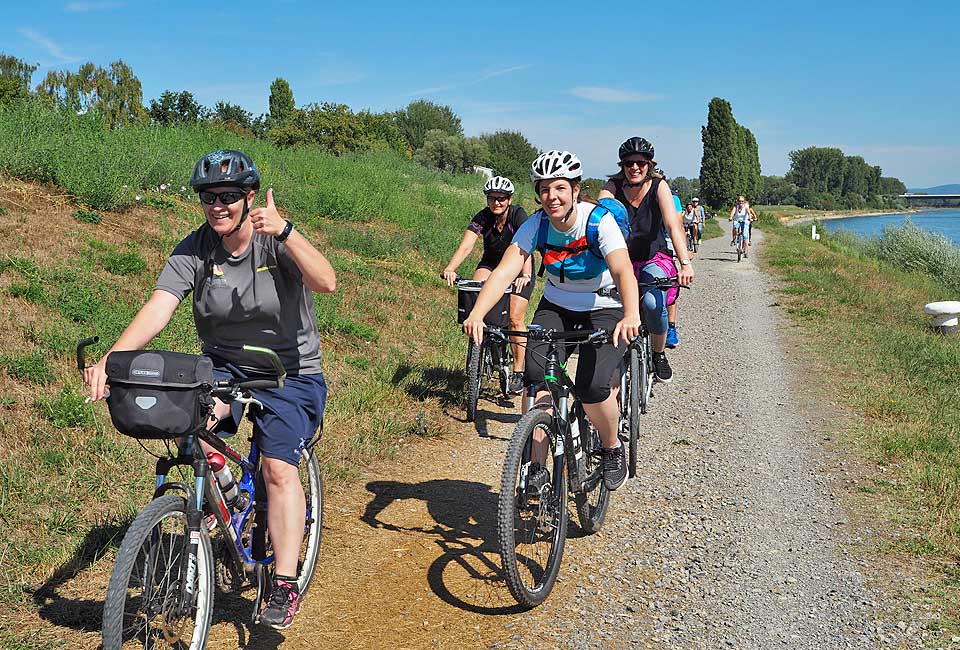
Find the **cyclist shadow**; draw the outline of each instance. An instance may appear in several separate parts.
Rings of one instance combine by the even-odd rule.
[[[478,410],[474,424],[475,429],[480,437],[489,439],[500,440],[510,440],[510,434],[505,436],[491,435],[488,422],[491,421],[508,424],[516,424],[519,420],[521,416],[519,412],[497,412],[482,410]],[[506,402],[506,406],[512,406],[512,403]]]
[[[228,623],[232,625],[237,636],[237,647],[246,650],[276,650],[285,640],[284,636],[278,631],[263,625],[253,625],[250,620],[252,601],[245,598],[239,593],[222,594],[218,592],[216,596],[216,604],[214,617],[212,625],[216,626],[221,623]],[[252,587],[246,590],[252,592]]]
[[[448,604],[468,612],[495,615],[510,614],[524,611],[509,595],[499,564],[499,548],[496,537],[497,494],[487,485],[472,481],[440,479],[413,484],[391,481],[372,481],[365,486],[374,496],[360,519],[372,527],[401,532],[417,532],[429,536],[442,552],[432,563],[427,572],[428,584],[435,595]],[[424,501],[435,524],[431,526],[410,526],[392,522],[386,510],[392,503],[411,499]]]
[[[90,529],[69,560],[56,569],[50,578],[33,590],[31,596],[38,609],[38,615],[54,625],[84,632],[99,631],[103,613],[103,597],[97,599],[68,597],[59,593],[60,588],[72,582],[82,573],[94,565],[108,550],[118,548],[127,527],[127,523],[98,525]],[[90,591],[82,585],[70,585],[71,591]],[[105,593],[105,585],[100,594]]]
[[[408,395],[417,400],[436,399],[444,406],[461,406],[463,398],[463,389],[466,378],[462,369],[456,370],[444,367],[430,367],[421,369],[420,377],[406,384],[405,389]],[[400,363],[390,382],[399,387],[418,366],[406,363]]]

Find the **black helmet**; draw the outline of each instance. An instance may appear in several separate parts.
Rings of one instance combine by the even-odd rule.
[[[208,188],[223,185],[236,186],[249,190],[258,190],[260,186],[260,175],[256,166],[250,158],[241,151],[233,150],[219,150],[206,155],[198,161],[194,169],[190,184],[197,193]]]
[[[655,158],[654,147],[650,142],[643,138],[634,136],[622,143],[619,149],[619,159],[622,161],[627,157],[631,155],[640,154],[645,156],[652,160]]]

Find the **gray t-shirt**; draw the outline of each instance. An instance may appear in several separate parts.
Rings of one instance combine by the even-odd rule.
[[[245,370],[263,371],[269,369],[262,356],[245,353],[241,348],[245,344],[265,347],[275,350],[289,373],[314,374],[321,372],[319,337],[312,292],[302,283],[302,274],[283,244],[268,236],[254,233],[250,246],[237,257],[231,256],[208,225],[204,225],[185,238],[174,250],[160,275],[156,288],[168,292],[182,300],[193,290],[193,315],[204,353],[234,364]]]

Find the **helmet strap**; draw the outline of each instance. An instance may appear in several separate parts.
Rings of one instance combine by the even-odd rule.
[[[244,205],[242,215],[240,220],[237,225],[227,236],[231,236],[235,234],[239,231],[248,215],[249,209],[248,200],[246,196],[243,197]]]

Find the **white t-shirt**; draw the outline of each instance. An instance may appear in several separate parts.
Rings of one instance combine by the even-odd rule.
[[[598,229],[598,244],[604,260],[589,251],[567,258],[561,253],[549,250],[544,251],[545,272],[548,280],[545,284],[544,296],[549,302],[572,311],[591,311],[604,308],[623,308],[618,297],[600,296],[595,291],[616,286],[605,259],[613,251],[627,248],[622,232],[613,216],[608,214],[601,219]],[[577,204],[577,218],[572,228],[565,232],[558,231],[552,223],[548,226],[546,243],[552,246],[563,246],[576,242],[586,244],[586,227],[590,213],[596,206],[585,201]],[[541,209],[530,218],[517,230],[512,242],[529,255],[534,251],[541,221],[548,218]],[[564,278],[561,284],[559,270],[563,261]]]

